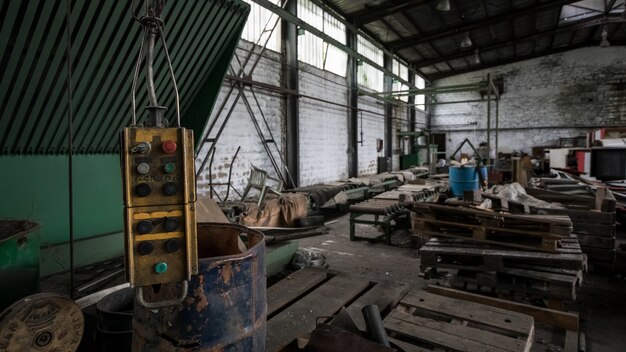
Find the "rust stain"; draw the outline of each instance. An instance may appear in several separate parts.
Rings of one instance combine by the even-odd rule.
[[[224,283],[227,284],[229,283],[232,276],[232,268],[230,263],[226,263],[223,267],[222,272],[221,270],[221,275]]]
[[[199,275],[199,283],[198,288],[194,289],[194,296],[196,297],[197,301],[196,307],[196,311],[199,312],[206,308],[208,305],[208,299],[205,294],[204,289],[204,277],[203,275]]]

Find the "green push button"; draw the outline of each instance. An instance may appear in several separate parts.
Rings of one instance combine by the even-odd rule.
[[[166,262],[160,262],[155,265],[154,269],[157,274],[161,274],[166,272],[168,267]]]
[[[169,174],[174,172],[176,168],[174,163],[173,162],[169,162],[164,165],[164,171]]]

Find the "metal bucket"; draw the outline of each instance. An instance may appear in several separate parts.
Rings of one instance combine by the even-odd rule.
[[[100,319],[96,328],[96,341],[100,351],[111,351],[130,352],[132,343],[132,326],[133,314],[134,290],[130,288],[126,288],[113,292],[103,298],[97,303],[96,308]]]
[[[135,311],[133,350],[150,351],[265,351],[267,302],[266,295],[265,243],[263,234],[239,225],[214,223],[198,223],[198,243],[199,273],[193,276],[189,284],[189,294],[180,307],[163,308],[155,312],[136,304]],[[244,252],[239,254],[237,237],[241,238],[248,249]]]
[[[478,172],[482,173],[482,177],[485,181],[487,178],[487,167],[478,167],[471,166],[467,167],[451,166],[449,169],[449,180],[450,186],[453,196],[458,197],[462,197],[465,191],[476,190],[479,188],[479,176]]]
[[[18,300],[35,293],[39,292],[40,254],[40,241],[37,235],[40,225],[36,223],[25,221],[4,220],[0,222],[0,281],[5,288],[0,293],[0,312]]]

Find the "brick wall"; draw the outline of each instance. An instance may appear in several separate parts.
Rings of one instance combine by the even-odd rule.
[[[271,176],[276,176],[259,136],[254,127],[250,116],[241,98],[240,98],[218,141],[211,171],[212,181],[216,183],[226,183],[228,179],[228,171],[233,156],[238,146],[242,146],[233,167],[232,184],[241,193],[246,186],[252,164],[269,172]],[[280,94],[253,87],[255,93],[275,139],[277,148],[283,151],[283,122],[285,107],[285,98]],[[282,74],[280,63],[262,57],[252,76],[253,80],[280,86]],[[239,90],[234,90],[223,110],[219,110],[231,86],[231,81],[225,80],[223,84],[209,122],[214,120],[223,121]],[[246,96],[266,138],[270,139],[269,132],[261,117],[259,109],[249,89],[245,88]],[[209,163],[207,163],[197,180],[198,191],[199,195],[208,195],[209,189]],[[208,143],[200,151],[195,166],[199,168],[203,160],[207,158]],[[265,55],[277,60],[283,59],[279,53],[266,50]],[[238,48],[237,53],[242,63],[249,53]],[[226,190],[226,186],[215,186],[216,191],[223,195]],[[241,41],[239,45],[249,50],[252,44]],[[238,200],[237,195],[231,191],[229,199]],[[233,58],[232,65],[238,70],[238,60]],[[274,152],[275,157],[280,164],[278,153]],[[274,145],[269,144],[271,149],[275,150]],[[246,66],[246,72],[252,64]],[[255,59],[254,55],[251,60]]]
[[[299,148],[300,174],[300,185],[304,186],[335,181],[348,178],[348,136],[347,125],[349,112],[347,108],[308,98],[302,96],[299,101],[299,122],[300,144]],[[208,143],[202,148],[195,165],[199,169],[204,159],[208,160],[197,181],[199,195],[209,195],[209,173],[213,183],[226,183],[232,158],[237,148],[242,147],[234,164],[231,183],[240,193],[246,187],[251,164],[269,172],[272,177],[276,175],[246,107],[240,97],[217,144],[211,172],[209,172]],[[358,172],[359,176],[375,174],[377,170],[377,157],[384,154],[376,151],[376,139],[384,140],[384,106],[382,102],[367,96],[359,96],[359,108],[366,110],[360,113],[357,129],[357,137],[361,140],[360,131],[363,131],[363,143],[358,145]],[[348,91],[346,78],[316,68],[300,62],[299,78],[300,82],[299,90],[301,94],[344,105],[348,105]],[[284,139],[285,100],[282,94],[253,87],[261,108],[259,109],[249,89],[245,88],[246,96],[267,140],[271,137],[261,117],[263,113],[273,134],[278,150],[284,151]],[[282,70],[280,62],[282,54],[268,50],[263,54],[271,58],[262,58],[252,75],[253,80],[277,86],[281,85]],[[393,125],[393,170],[399,169],[399,154],[403,153],[397,131],[405,131],[409,129],[408,107],[395,107]],[[226,79],[223,84],[210,120],[217,120],[219,125],[227,115],[238,92],[237,88],[230,95],[224,109],[220,109],[233,83]],[[237,53],[239,60],[233,58],[232,65],[236,71],[247,56],[253,44],[241,41]],[[282,166],[278,152],[273,144],[269,144],[278,163]],[[226,187],[217,185],[215,189],[222,197],[225,193]],[[425,115],[418,111],[417,121],[425,124]],[[238,200],[238,196],[231,190],[229,200]],[[404,143],[404,152],[408,151],[408,143]]]
[[[303,186],[336,181],[347,178],[348,172],[348,135],[347,124],[349,113],[347,108],[303,97],[299,99],[300,153],[300,185]],[[348,105],[348,89],[345,78],[300,62],[300,67],[305,69],[299,71],[299,92],[304,95],[314,97],[344,105]]]
[[[493,78],[504,78],[504,90],[500,104],[500,118],[499,151],[506,152],[517,150],[529,152],[533,146],[557,145],[559,137],[572,137],[583,135],[593,126],[626,125],[626,58],[623,47],[598,48],[590,47],[447,78],[432,83],[436,86],[444,86],[480,82],[489,72]],[[464,103],[435,106],[431,123],[434,131],[447,131],[447,153],[454,151],[462,140],[467,137],[476,144],[486,140],[486,103]],[[438,101],[446,101],[481,98],[478,92],[437,96]],[[492,145],[496,142],[492,132]],[[492,116],[496,115],[493,107]]]

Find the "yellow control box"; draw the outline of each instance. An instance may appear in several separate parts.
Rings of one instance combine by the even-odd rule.
[[[196,195],[193,138],[193,131],[182,128],[155,128],[131,127],[123,129],[121,137],[121,150],[123,174],[125,215],[126,270],[127,278],[132,287],[190,280],[191,275],[197,273],[197,249],[195,207]]]

